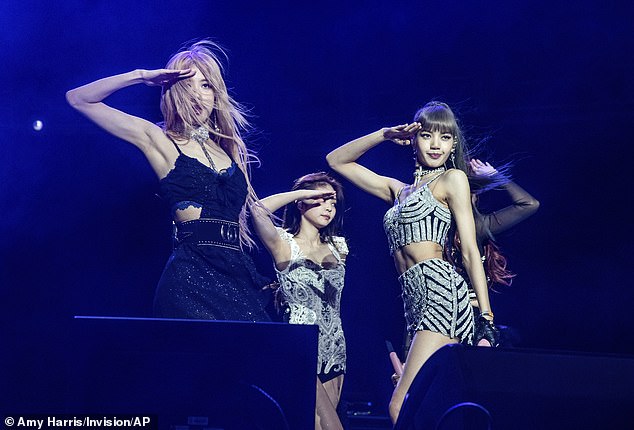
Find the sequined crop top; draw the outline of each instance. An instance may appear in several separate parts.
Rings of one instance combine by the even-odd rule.
[[[434,197],[427,183],[421,186],[405,198],[403,202],[399,202],[397,197],[394,205],[385,214],[383,222],[389,245],[390,254],[408,244],[426,241],[431,241],[444,246],[451,223],[451,212]]]

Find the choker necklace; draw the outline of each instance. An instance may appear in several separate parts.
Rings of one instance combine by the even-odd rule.
[[[420,183],[425,177],[430,175],[436,173],[440,174],[446,170],[444,166],[442,166],[432,169],[426,169],[422,167],[424,166],[417,166],[417,167],[414,172],[414,185],[416,185]]]
[[[215,164],[212,159],[205,146],[206,142],[209,138],[209,130],[203,126],[199,127],[190,133],[190,138],[197,142],[200,146],[203,152],[210,164],[211,170],[217,171]]]

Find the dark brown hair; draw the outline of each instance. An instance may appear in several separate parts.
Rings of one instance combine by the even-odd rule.
[[[292,186],[292,190],[305,189],[315,189],[325,185],[330,185],[335,190],[337,203],[336,204],[337,209],[333,220],[325,227],[320,230],[320,237],[322,242],[328,241],[331,237],[341,235],[343,227],[344,199],[343,187],[337,180],[325,172],[317,172],[305,175],[297,179]],[[286,206],[283,217],[283,226],[290,233],[294,235],[298,233],[301,225],[301,213],[298,207],[298,203],[294,202]]]

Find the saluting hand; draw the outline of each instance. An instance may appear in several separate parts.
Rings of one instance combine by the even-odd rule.
[[[400,145],[405,146],[412,144],[412,139],[421,127],[420,123],[415,122],[410,124],[404,124],[396,126],[383,129],[383,135],[386,140],[390,140]]]
[[[313,204],[320,200],[327,201],[325,200],[336,199],[336,192],[332,191],[328,191],[321,189],[311,190],[313,189],[307,189],[303,191],[302,196],[300,200],[307,204]]]
[[[195,70],[189,68],[187,69],[165,69],[147,70],[143,70],[141,75],[143,80],[143,83],[149,86],[170,86],[180,80],[189,78],[195,75]]]

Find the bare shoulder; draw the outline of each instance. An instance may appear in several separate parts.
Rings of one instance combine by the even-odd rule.
[[[440,200],[446,203],[454,197],[458,195],[468,195],[470,192],[469,184],[467,176],[462,170],[456,169],[449,169],[441,175],[438,181],[438,186],[433,191],[434,195]]]
[[[462,182],[467,182],[468,184],[468,179],[466,174],[462,170],[454,168],[448,170],[442,175],[441,179],[445,181],[453,182],[457,183]]]
[[[453,168],[448,170],[439,178],[439,182],[444,186],[442,187],[449,190],[454,189],[461,190],[465,188],[465,186],[468,191],[469,187],[469,183],[467,175],[461,170]]]

